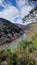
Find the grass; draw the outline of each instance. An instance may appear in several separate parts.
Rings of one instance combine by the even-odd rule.
[[[25,29],[27,36],[27,38],[25,40],[21,41],[17,48],[13,51],[12,51],[9,49],[5,49],[0,51],[0,65],[1,65],[2,61],[5,61],[6,61],[7,65],[37,65],[37,23],[35,23],[27,25],[28,28]],[[5,56],[5,60],[4,59]],[[6,53],[6,54],[5,55],[5,53]],[[3,59],[4,60],[2,60],[2,59]],[[5,63],[5,65],[6,65],[6,64]]]
[[[32,24],[28,24],[26,29],[27,39],[28,41],[32,40],[32,38],[37,32],[37,23],[30,23]]]

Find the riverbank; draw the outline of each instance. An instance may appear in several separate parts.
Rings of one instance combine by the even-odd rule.
[[[9,44],[5,44],[1,46],[0,45],[0,49],[4,49],[7,48],[12,49],[16,48],[20,41],[25,39],[26,38],[26,34],[24,33],[23,35],[14,41]]]

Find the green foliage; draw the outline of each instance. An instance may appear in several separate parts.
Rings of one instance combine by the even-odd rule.
[[[16,65],[17,61],[16,62],[17,58],[16,53],[11,54],[13,53],[11,53],[7,58],[7,64],[10,65]]]
[[[5,60],[7,63],[7,65],[37,65],[36,61],[37,63],[36,57],[37,59],[37,34],[32,37],[32,41],[22,40],[24,41],[20,42],[20,45],[15,49],[13,53],[12,52],[10,49],[6,49],[0,50],[0,58],[1,62],[2,60],[5,55]]]
[[[34,38],[33,36],[33,44],[37,51],[37,33]]]
[[[21,41],[19,46],[24,48],[24,49],[29,51],[32,52],[35,50],[37,50],[37,33],[33,38],[32,36],[32,41],[23,40],[22,43]]]

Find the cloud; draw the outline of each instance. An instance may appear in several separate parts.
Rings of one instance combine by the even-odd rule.
[[[21,18],[25,17],[24,16],[29,14],[29,12],[32,8],[32,6],[23,6],[21,9]]]
[[[23,6],[24,4],[25,6],[26,0],[16,0],[17,5],[19,8]]]
[[[29,12],[33,7],[31,5],[27,5],[30,4],[28,2],[30,1],[26,0],[16,0],[17,6],[19,8],[20,12],[20,17],[21,19],[20,18],[17,22],[19,21],[24,22],[20,20],[23,19],[22,18],[24,18],[24,16],[29,14]]]
[[[0,12],[0,18],[4,18],[11,21],[17,17],[19,17],[19,13],[18,9],[14,6],[8,1],[7,2],[7,3],[3,0],[2,1],[1,5],[4,9],[1,11]],[[4,1],[4,4],[3,2]]]
[[[17,8],[13,6],[8,6],[8,7],[4,9],[4,10],[0,12],[0,17],[2,17],[6,19],[10,20],[15,17],[19,16],[19,12]]]
[[[22,24],[23,21],[22,20],[23,17],[29,13],[29,11],[33,8],[30,4],[29,6],[26,4],[28,0],[27,1],[25,0],[16,0],[16,7],[12,5],[8,0],[7,3],[5,1],[3,0],[0,0],[2,7],[4,7],[4,10],[0,11],[0,17],[4,18],[11,21],[12,22],[14,22]],[[3,2],[3,1],[4,1],[4,5]],[[1,1],[2,1],[2,2],[1,3]],[[18,7],[18,8],[17,9],[17,7]]]
[[[0,0],[0,6],[3,4],[4,0]]]

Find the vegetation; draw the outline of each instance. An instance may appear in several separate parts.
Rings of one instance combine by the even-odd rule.
[[[27,37],[26,39],[20,42],[17,48],[13,50],[13,51],[7,48],[1,50],[0,48],[0,52],[0,65],[37,65],[37,23],[30,23],[32,24],[29,24],[26,26],[25,27],[21,26],[25,33],[26,33]],[[2,44],[2,48],[4,44],[7,44],[16,39],[21,35],[23,34],[23,31],[21,30],[22,29],[17,26],[4,19],[0,18],[0,47],[1,47]],[[26,22],[27,18],[28,20],[33,18],[34,19],[35,18],[37,22],[37,17],[36,16],[37,12],[37,8],[34,8],[34,9],[30,11],[29,15],[24,17],[23,20],[23,24],[25,20]],[[32,21],[34,22],[34,20]]]
[[[13,53],[10,49],[6,49],[0,50],[0,65],[2,65],[3,62],[6,61],[5,65],[7,64],[8,65],[37,65],[37,34],[32,37],[32,41],[28,41],[26,40],[24,41],[23,39],[22,43],[21,41],[18,47],[14,50],[14,51]]]
[[[37,65],[37,23],[32,23],[34,24],[29,24],[24,28],[26,35],[27,33],[27,38],[19,43],[18,47],[13,51],[9,49],[4,49],[0,50],[0,65]]]

